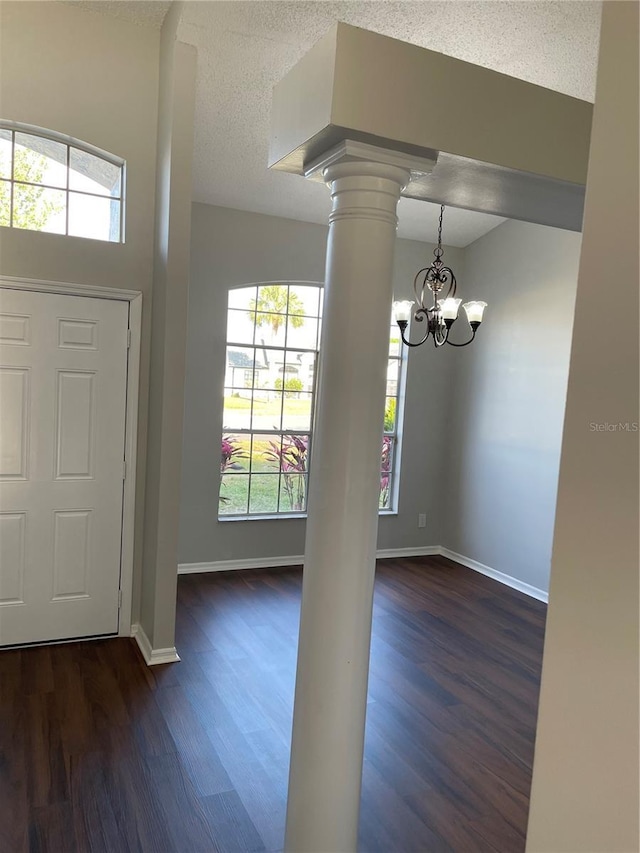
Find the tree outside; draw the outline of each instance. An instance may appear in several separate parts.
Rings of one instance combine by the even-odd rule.
[[[274,339],[285,322],[287,311],[289,314],[289,321],[293,328],[300,328],[304,323],[305,308],[303,302],[297,294],[289,291],[288,286],[280,284],[260,286],[258,293],[258,298],[250,300],[249,318],[259,327],[270,326]]]
[[[48,159],[42,154],[17,146],[14,151],[13,178],[15,182],[29,182],[19,187],[19,191],[14,191],[13,210],[13,218],[11,222],[11,202],[10,198],[11,184],[7,181],[0,181],[0,225],[23,229],[40,231],[44,229],[52,217],[64,209],[64,202],[54,202],[46,187],[30,185],[42,182]]]

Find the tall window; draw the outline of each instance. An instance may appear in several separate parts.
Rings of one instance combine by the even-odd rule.
[[[117,242],[123,241],[124,161],[81,143],[68,143],[56,135],[46,131],[0,122],[0,225],[9,227]]]
[[[322,285],[299,283],[292,284],[266,283],[230,291],[227,320],[227,339],[219,513],[221,517],[237,517],[275,515],[303,515],[307,509],[308,467],[311,445],[322,304]],[[391,334],[385,415],[385,432],[381,454],[380,508],[387,511],[393,509],[394,477],[398,428],[397,417],[401,370],[400,340],[395,326]]]
[[[381,510],[394,510],[397,497],[397,489],[396,484],[399,468],[399,440],[401,409],[399,402],[401,398],[403,374],[403,347],[397,324],[393,320],[390,330],[389,357],[388,361],[383,443],[381,457],[381,478],[379,506]]]

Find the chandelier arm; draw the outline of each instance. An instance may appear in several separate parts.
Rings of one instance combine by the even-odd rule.
[[[405,337],[403,330],[401,330],[401,337],[403,344],[409,347],[416,347],[421,345],[425,343],[431,333],[429,328],[427,328],[427,332],[422,339],[416,342],[412,342]]]
[[[425,267],[418,271],[414,279],[414,291],[416,302],[421,308],[424,308],[424,292],[428,282],[427,276],[431,267]],[[423,274],[425,275],[420,287],[418,284],[418,279]]]
[[[473,329],[471,338],[467,341],[462,343],[456,343],[449,340],[445,341],[450,345],[456,347],[464,347],[472,343],[475,338],[477,329]]]
[[[432,331],[432,327],[428,309],[420,308],[415,311],[414,317],[417,322],[423,322],[426,318],[427,324],[426,333],[422,339],[416,342],[412,342],[407,338],[405,336],[404,332],[408,325],[407,321],[397,322],[400,330],[402,342],[409,347],[416,347],[425,343]]]

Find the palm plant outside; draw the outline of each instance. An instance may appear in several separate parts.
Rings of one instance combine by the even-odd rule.
[[[294,292],[290,292],[286,284],[262,285],[258,291],[258,298],[250,301],[248,314],[251,321],[255,323],[257,327],[270,326],[274,339],[285,322],[287,311],[289,315],[289,322],[293,328],[301,328],[304,322],[305,307],[300,297]]]
[[[297,512],[304,511],[305,507],[306,480],[308,449],[308,436],[283,435],[281,447],[274,442],[270,442],[270,448],[263,453],[264,458],[273,464],[282,474],[283,485],[288,499],[290,511]]]

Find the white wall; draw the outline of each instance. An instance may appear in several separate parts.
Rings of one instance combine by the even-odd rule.
[[[590,425],[640,422],[639,411],[638,115],[638,3],[608,2],[604,4],[596,96],[559,483],[549,604],[527,846],[528,853],[631,853],[639,850],[639,557],[638,432],[593,430]]]
[[[257,281],[280,280],[323,281],[327,230],[324,226],[194,203],[192,219],[192,245],[179,563],[191,563],[303,554],[305,520],[289,519],[218,522],[219,442],[222,429],[222,394],[225,366],[226,307],[229,288]],[[380,518],[378,548],[414,547],[436,544],[440,525],[440,496],[445,412],[440,403],[446,388],[450,353],[423,347],[410,353],[406,391],[412,402],[406,411],[398,515]],[[431,260],[433,245],[398,239],[394,269],[394,288],[398,298],[409,298],[415,272]],[[462,251],[448,248],[445,256],[454,268],[462,269]],[[427,529],[417,529],[417,513],[427,513]],[[366,334],[366,330],[354,330],[353,340],[356,347],[358,334]],[[339,444],[339,423],[335,432]]]
[[[548,588],[554,515],[580,241],[580,234],[509,220],[465,249],[465,292],[488,302],[485,321],[471,347],[454,352],[447,444],[446,506],[441,545],[545,592]]]

